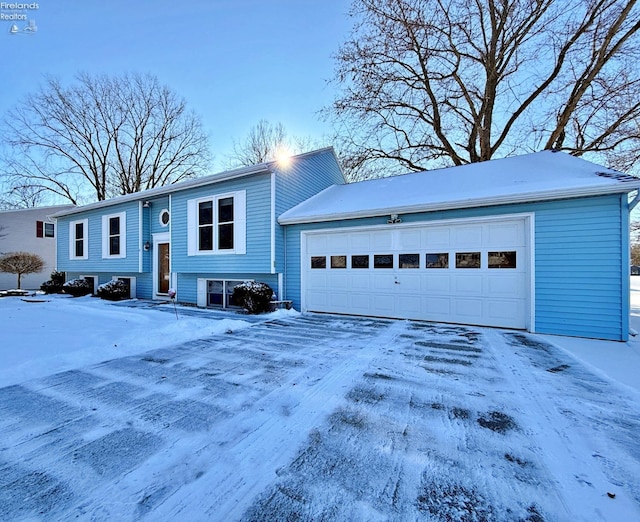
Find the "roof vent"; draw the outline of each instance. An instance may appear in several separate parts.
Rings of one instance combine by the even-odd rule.
[[[618,172],[612,171],[608,172],[596,172],[596,175],[607,178],[616,180],[622,182],[636,182],[640,179],[633,176]]]

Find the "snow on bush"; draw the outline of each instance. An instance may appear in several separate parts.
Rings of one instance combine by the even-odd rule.
[[[257,282],[251,282],[247,281],[235,287],[233,294],[233,299],[236,303],[240,304],[251,314],[256,314],[265,313],[271,311],[271,303],[274,293],[270,286],[265,283]]]
[[[92,289],[90,283],[85,279],[81,278],[79,279],[73,279],[63,284],[63,292],[72,296],[75,297],[83,296],[91,293]]]
[[[129,298],[129,285],[125,281],[119,280],[111,280],[106,283],[99,285],[96,294],[99,297],[103,299],[115,301]]]
[[[55,294],[63,292],[64,276],[64,272],[59,272],[54,270],[50,275],[50,279],[42,284],[40,289],[46,293],[44,294]]]

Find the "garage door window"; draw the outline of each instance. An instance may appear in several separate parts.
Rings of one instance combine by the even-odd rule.
[[[369,255],[352,255],[351,258],[351,269],[369,269]]]
[[[502,251],[500,252],[488,252],[488,268],[516,268],[516,251]]]
[[[311,268],[314,269],[326,269],[326,257],[324,256],[312,256],[311,259]]]
[[[449,268],[449,253],[426,253],[426,268]]]
[[[346,256],[340,255],[338,256],[331,256],[331,268],[334,269],[344,269],[347,267],[346,260]]]
[[[481,268],[481,261],[480,252],[471,252],[467,253],[456,253],[456,268]]]
[[[419,268],[419,262],[420,254],[399,254],[399,268],[404,269]]]
[[[384,255],[374,255],[374,269],[393,269],[393,254],[386,254]]]

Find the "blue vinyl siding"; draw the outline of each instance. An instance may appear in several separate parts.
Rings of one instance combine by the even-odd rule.
[[[105,207],[58,218],[57,223],[58,238],[57,259],[57,269],[66,272],[137,272],[139,265],[139,254],[141,247],[139,240],[139,202],[129,202],[124,204]],[[102,259],[102,216],[115,214],[120,212],[126,212],[126,257],[115,259]],[[88,241],[88,259],[70,259],[69,252],[69,223],[88,218],[88,230],[86,234]]]
[[[258,174],[212,185],[178,192],[172,194],[171,239],[171,255],[172,271],[179,273],[257,273],[270,271],[270,174]],[[188,256],[187,217],[187,202],[191,199],[218,195],[242,190],[246,190],[246,254],[225,254]]]
[[[420,222],[534,212],[535,231],[533,276],[535,281],[535,332],[616,340],[627,340],[629,311],[628,208],[626,194],[544,202],[402,215],[403,223]],[[300,255],[300,231],[386,224],[387,216],[383,217],[286,226],[287,269],[285,283],[285,298],[293,300],[295,307],[299,308],[301,292]]]
[[[304,162],[300,158],[288,167],[278,168],[277,164],[273,164],[276,177],[275,183],[276,187],[275,216],[277,217],[291,208],[334,184],[345,184],[345,179],[332,149],[326,149],[304,157]],[[284,231],[282,226],[276,224],[276,272],[284,272]]]

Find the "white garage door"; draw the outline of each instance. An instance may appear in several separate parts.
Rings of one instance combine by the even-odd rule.
[[[303,310],[412,319],[514,328],[526,328],[529,251],[527,247],[526,218],[466,222],[451,222],[434,225],[393,225],[337,231],[308,232],[303,234],[302,282],[303,286]]]

